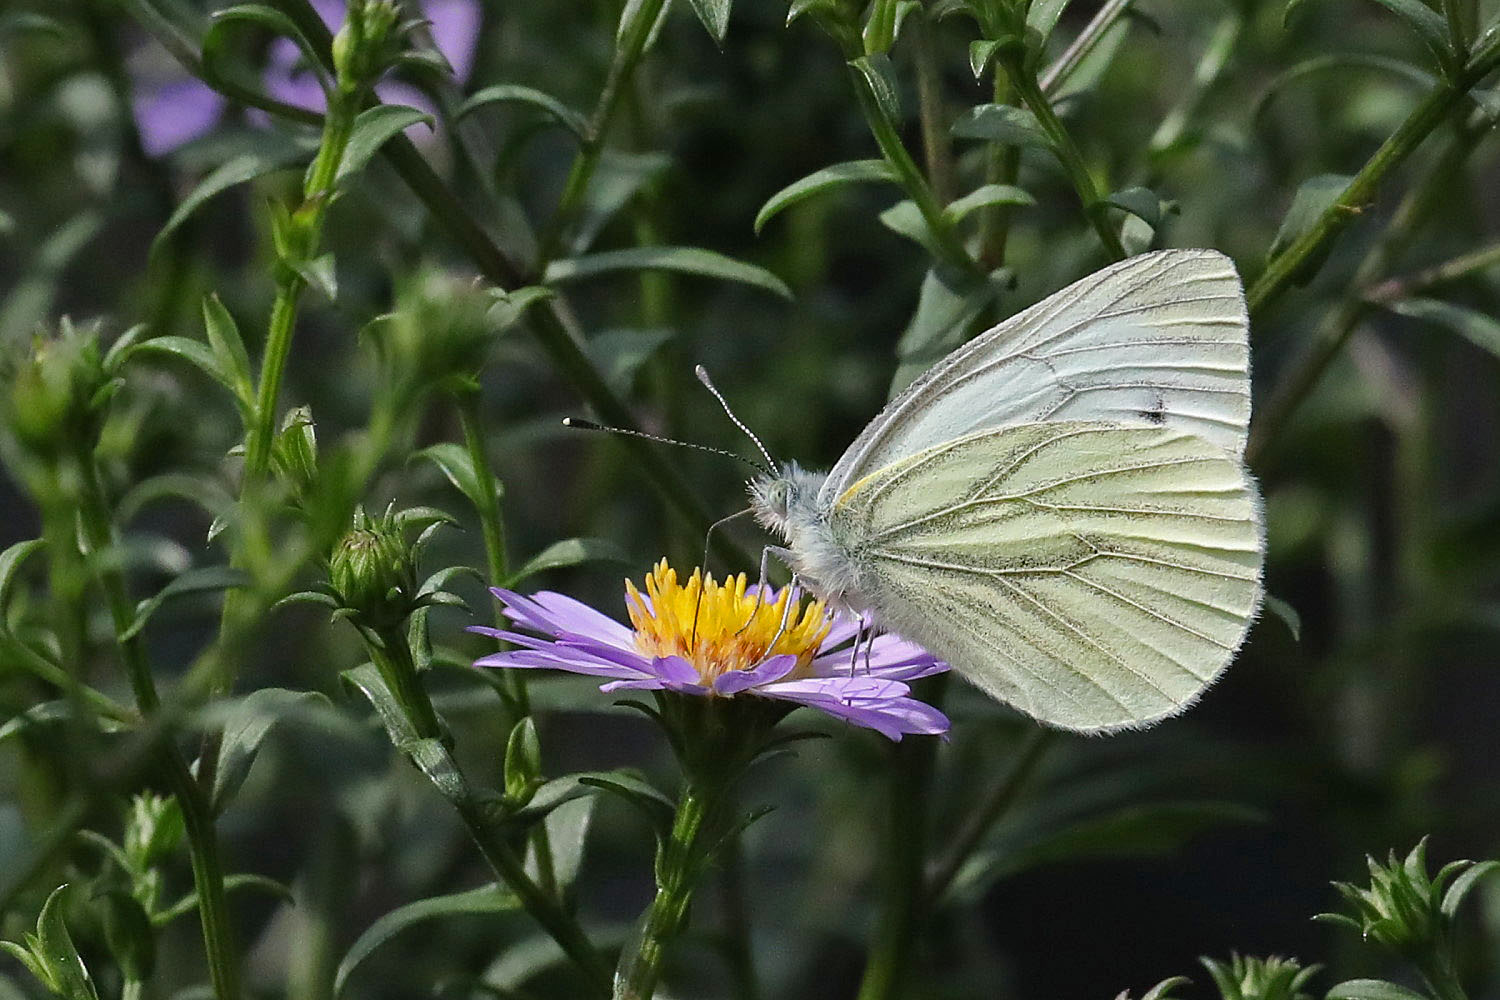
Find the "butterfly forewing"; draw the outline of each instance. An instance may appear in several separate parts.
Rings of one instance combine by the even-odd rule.
[[[1094,273],[991,329],[937,363],[887,406],[866,428],[831,471],[820,496],[828,504],[866,475],[931,447],[984,429],[1053,420],[1086,420],[1153,425],[1189,431],[1237,456],[1243,452],[1250,411],[1247,320],[1240,281],[1229,258],[1212,250],[1169,250],[1138,256]]]
[[[986,430],[939,444],[863,477],[832,504],[828,526],[852,560],[864,595],[889,628],[939,654],[982,689],[1048,723],[1082,731],[1144,724],[1185,708],[1230,661],[1260,603],[1261,543],[1257,493],[1237,456],[1194,434],[1169,426],[1129,426],[1059,420]]]

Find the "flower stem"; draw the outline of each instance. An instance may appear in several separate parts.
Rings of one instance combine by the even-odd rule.
[[[657,864],[657,892],[647,912],[635,954],[624,956],[616,978],[615,1000],[648,1000],[654,995],[667,945],[683,927],[696,883],[706,860],[702,855],[700,837],[708,823],[711,805],[705,794],[690,783],[685,786],[678,804],[671,831],[660,852]]]
[[[1007,61],[1007,71],[1017,94],[1036,118],[1051,142],[1054,150],[1082,205],[1085,214],[1108,252],[1117,260],[1124,259],[1127,255],[1118,234],[1107,215],[1107,211],[1081,152],[1062,123],[1032,72],[1018,58]]]
[[[1014,213],[1014,206],[996,204],[982,210],[979,234],[979,261],[983,268],[992,271],[1004,265],[1010,226]],[[991,142],[987,151],[986,184],[1014,185],[1019,174],[1020,147],[995,142]],[[1008,75],[997,71],[994,75],[992,98],[994,104],[1009,104],[1012,98]]]
[[[162,771],[183,815],[210,977],[216,1000],[237,1000],[239,993],[237,960],[228,915],[214,822],[207,797],[191,773],[179,749],[169,741],[163,739],[160,750]],[[106,595],[120,653],[140,712],[149,718],[161,705],[139,633],[125,637],[134,619],[134,609],[128,597],[124,577],[115,560],[96,557],[117,547],[118,539],[91,451],[81,450],[76,457],[80,472],[81,488],[79,515],[84,538],[97,560],[99,582]]]
[[[955,877],[994,824],[1010,807],[1048,749],[1056,740],[1056,731],[1039,727],[1030,730],[1015,753],[1011,766],[987,791],[954,838],[950,849],[935,866],[926,879],[923,894],[928,906],[935,905],[951,885]]]
[[[536,271],[540,274],[558,254],[581,210],[588,187],[599,161],[610,126],[638,66],[666,0],[643,0],[624,34],[619,37],[607,76],[589,123],[588,134],[584,137],[570,170],[556,210],[541,240]]]
[[[1500,35],[1476,53],[1456,75],[1437,84],[1368,160],[1344,190],[1300,237],[1272,259],[1246,295],[1252,317],[1264,311],[1294,280],[1300,278],[1322,254],[1325,248],[1373,199],[1378,188],[1389,172],[1405,161],[1421,142],[1465,100],[1467,93],[1500,64]]]
[[[922,872],[926,847],[926,806],[935,754],[935,740],[907,740],[893,746],[894,760],[890,769],[889,812],[884,895],[881,914],[858,993],[859,1000],[893,1000],[907,995],[914,950],[923,920]]]

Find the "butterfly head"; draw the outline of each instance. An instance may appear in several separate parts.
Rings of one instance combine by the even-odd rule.
[[[766,528],[790,540],[799,527],[815,517],[816,496],[826,475],[807,471],[792,462],[782,466],[778,474],[757,476],[748,486],[752,506],[757,520]]]

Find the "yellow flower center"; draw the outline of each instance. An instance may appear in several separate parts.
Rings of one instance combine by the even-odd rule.
[[[650,656],[679,656],[691,663],[706,684],[728,671],[750,669],[773,655],[792,654],[798,661],[789,677],[805,676],[811,662],[830,629],[832,623],[821,601],[796,602],[788,612],[787,604],[792,598],[791,587],[783,588],[773,602],[769,593],[760,600],[747,592],[747,577],[742,573],[721,584],[696,568],[684,586],[664,558],[645,579],[645,597],[630,580],[626,581],[628,612],[639,650]]]

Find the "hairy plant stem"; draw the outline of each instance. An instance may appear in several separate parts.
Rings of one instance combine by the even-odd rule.
[[[239,993],[238,968],[232,929],[228,916],[216,832],[207,795],[192,774],[181,752],[167,737],[161,738],[158,752],[164,777],[178,803],[184,822],[210,978],[216,1000],[237,1000]],[[79,516],[84,538],[98,564],[97,574],[108,604],[121,657],[140,713],[149,720],[161,705],[140,635],[126,636],[135,616],[115,554],[119,542],[112,516],[104,496],[91,450],[83,447],[76,456],[81,480]]]
[[[1019,794],[1050,746],[1056,743],[1057,731],[1037,726],[1029,731],[1015,752],[1010,767],[984,793],[959,830],[946,854],[935,864],[925,880],[923,894],[929,908],[939,901],[988,832],[1016,800]]]
[[[952,151],[943,100],[942,80],[932,37],[932,28],[925,16],[912,19],[907,30],[911,41],[916,72],[920,123],[926,169],[933,191],[940,203],[948,204],[956,197]]]
[[[1080,201],[1085,215],[1112,257],[1118,261],[1128,256],[1109,217],[1106,204],[1102,202],[1097,188],[1079,149],[1053,109],[1050,101],[1028,68],[1018,58],[1006,62],[1006,69],[1016,93],[1036,118],[1051,142],[1054,150]]]
[[[684,926],[693,892],[703,865],[701,837],[717,804],[707,789],[699,789],[690,782],[685,785],[679,801],[670,834],[660,850],[657,865],[657,891],[645,917],[635,954],[622,957],[622,967],[616,978],[615,1000],[647,1000],[654,995],[667,945]]]
[[[1249,289],[1246,300],[1253,318],[1264,311],[1291,283],[1302,276],[1324,252],[1328,244],[1372,201],[1380,184],[1393,169],[1401,164],[1450,113],[1467,99],[1467,93],[1500,64],[1500,35],[1476,52],[1458,72],[1437,84],[1368,160],[1342,192],[1298,239],[1270,260],[1266,268]]]
[[[576,921],[568,914],[554,892],[545,891],[526,872],[522,861],[505,841],[477,798],[467,792],[449,799],[484,858],[501,881],[516,895],[525,910],[542,926],[586,976],[600,997],[609,994],[610,970]],[[366,637],[367,649],[412,729],[424,740],[443,740],[443,728],[416,671],[414,658],[403,627],[395,626],[375,630],[376,643]]]
[[[610,126],[644,53],[652,32],[666,0],[643,0],[626,30],[617,40],[615,52],[602,89],[589,123],[588,134],[584,137],[570,170],[558,205],[540,242],[536,272],[540,274],[558,254],[581,210],[588,187],[598,164]]]

